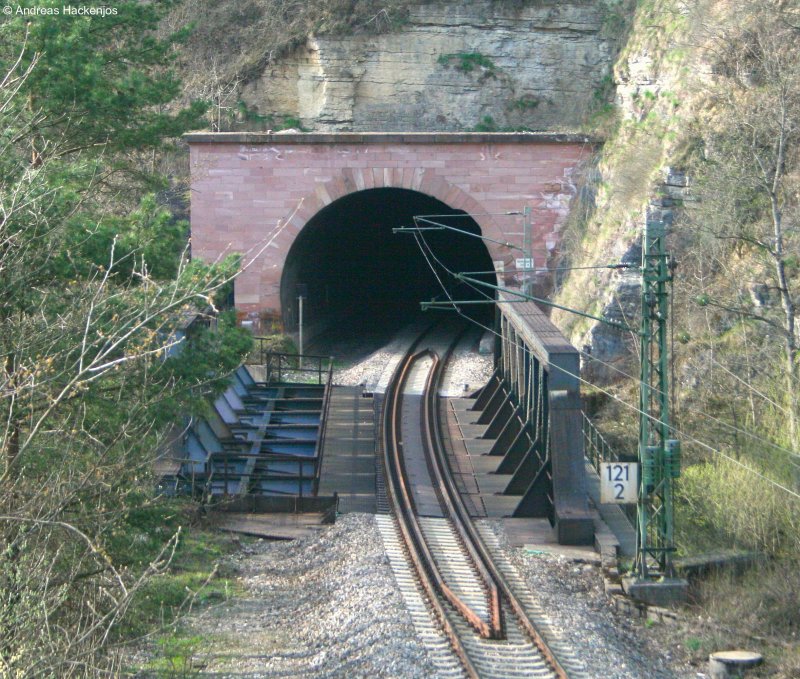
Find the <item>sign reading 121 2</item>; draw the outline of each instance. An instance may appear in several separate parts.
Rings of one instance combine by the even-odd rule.
[[[609,503],[624,504],[637,502],[638,496],[638,464],[626,462],[601,462],[600,467],[601,493],[601,503]]]

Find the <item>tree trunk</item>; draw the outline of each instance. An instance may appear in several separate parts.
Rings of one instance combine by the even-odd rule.
[[[773,246],[772,255],[784,316],[785,345],[787,365],[787,398],[789,409],[789,424],[791,444],[793,449],[798,449],[798,381],[798,346],[795,328],[796,309],[786,270],[786,260],[783,225],[782,221],[783,213],[780,202],[779,193],[782,182],[786,150],[786,132],[787,124],[785,106],[781,111],[781,124],[775,169],[769,193],[773,231]]]
[[[8,472],[15,461],[19,452],[20,432],[20,426],[14,412],[15,404],[15,397],[14,392],[16,385],[16,362],[14,353],[10,353],[6,358],[5,367],[9,388],[11,392],[11,396],[8,400],[8,412],[6,418],[7,423],[6,437],[3,443],[4,453],[5,471]]]
[[[798,365],[798,349],[793,341],[794,337],[787,337],[786,348],[786,372],[787,398],[789,414],[789,427],[791,443],[791,447],[795,450],[800,449],[800,431],[798,431],[800,415],[800,400],[798,397],[798,380],[800,380],[800,365]]]

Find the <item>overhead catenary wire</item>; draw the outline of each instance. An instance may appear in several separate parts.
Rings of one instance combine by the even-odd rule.
[[[683,410],[702,416],[722,426],[735,433],[741,434],[747,437],[760,442],[774,449],[787,454],[793,457],[800,458],[800,452],[781,446],[770,441],[764,437],[726,422],[702,410],[682,405]],[[629,379],[641,384],[640,378],[632,375],[612,364],[595,357],[591,354],[583,350],[577,349],[578,352],[591,359]],[[658,388],[652,386],[652,390],[656,393],[661,393]]]
[[[671,425],[667,425],[668,429],[679,437],[692,442],[709,451],[726,459],[760,478],[769,484],[789,494],[800,501],[800,493],[795,491],[765,475],[724,452]],[[640,415],[643,415],[654,422],[660,422],[657,418],[622,399],[613,393],[558,365],[550,364],[550,366],[567,375],[577,379],[581,382],[598,390]],[[472,319],[468,319],[498,337],[502,337],[500,333]],[[522,348],[521,343],[513,342],[515,347]]]
[[[584,266],[562,267],[547,268],[547,267],[536,268],[536,273],[548,273],[558,271],[591,270],[599,270],[603,269],[610,270],[631,269],[638,268],[638,265],[623,263],[617,264],[600,265]],[[463,275],[494,275],[499,272],[495,269],[491,270],[459,272]],[[504,272],[514,271],[519,272],[525,272],[528,270],[515,267],[511,267]],[[532,250],[535,252],[540,250]]]
[[[669,430],[679,437],[692,442],[704,449],[729,461],[773,486],[785,492],[794,498],[800,501],[800,494],[786,486],[770,478],[726,453],[671,425],[667,425]],[[456,312],[465,319],[497,337],[503,338],[495,329],[485,325],[463,313],[444,285],[439,274],[431,263],[431,258],[452,277],[456,275],[438,259],[421,233],[415,233],[415,238],[428,265],[432,270],[444,293],[452,304]],[[605,394],[638,414],[646,417],[655,422],[660,422],[657,418],[620,398],[612,392],[558,365],[550,364],[551,367],[592,387]],[[464,283],[483,296],[489,301],[496,302],[498,301],[467,281],[459,279]],[[514,341],[515,348],[523,348],[522,344]]]
[[[784,414],[789,415],[789,410],[785,407],[777,403],[773,400],[754,387],[748,382],[737,375],[735,373],[719,362],[711,355],[709,357],[711,361],[725,372],[770,404],[784,413]]]
[[[730,431],[741,434],[747,437],[760,442],[776,450],[787,454],[792,457],[800,459],[800,452],[779,445],[759,435],[726,422],[704,411],[694,408],[682,407],[688,411],[706,418],[724,427]],[[614,365],[593,356],[589,353],[578,349],[579,353],[603,365],[638,384],[642,384],[639,378],[628,373]],[[421,236],[431,257],[451,276],[455,276],[455,273],[436,257],[427,241]],[[495,302],[494,298],[467,280],[459,279],[477,293],[489,301]],[[660,393],[660,389],[651,384],[651,390],[655,393]],[[431,267],[430,262],[426,256],[426,260]],[[441,279],[437,276],[441,286]],[[452,303],[452,297],[448,296]]]
[[[425,220],[447,218],[465,218],[474,219],[475,217],[490,216],[523,216],[523,211],[511,210],[513,211],[498,212],[462,213],[436,214],[416,215],[416,219]],[[539,210],[547,212],[551,209],[545,206],[531,206],[531,210]]]
[[[690,441],[701,447],[730,461],[753,474],[772,485],[786,492],[800,501],[800,493],[796,492],[784,485],[768,477],[731,456],[685,432],[678,429],[672,425],[667,425],[668,429],[679,437]],[[643,415],[655,422],[660,422],[657,418],[641,410],[637,407],[618,397],[610,391],[606,390],[601,387],[586,380],[579,375],[576,375],[559,366],[551,364],[551,366],[571,376],[576,378],[582,382],[595,388],[604,393],[628,408],[633,410],[640,415]]]

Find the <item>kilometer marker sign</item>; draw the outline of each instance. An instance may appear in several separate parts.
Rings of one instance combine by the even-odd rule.
[[[639,468],[637,463],[629,462],[600,462],[601,504],[621,504],[636,503],[638,498],[639,474]]]

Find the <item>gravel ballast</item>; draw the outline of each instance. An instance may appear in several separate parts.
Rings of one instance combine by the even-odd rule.
[[[184,632],[204,639],[196,658],[203,675],[219,677],[359,677],[436,678],[435,670],[414,628],[400,593],[374,515],[349,514],[338,517],[336,524],[311,537],[288,542],[261,541],[244,545],[226,564],[236,575],[237,593],[227,601],[191,615]],[[640,623],[617,614],[604,592],[601,570],[595,565],[578,562],[557,555],[510,546],[501,520],[489,522],[504,553],[551,618],[552,625],[573,649],[592,677],[599,679],[665,679],[697,677],[696,671],[672,658],[669,650],[655,647]],[[369,354],[356,346],[351,361],[335,375],[336,384],[365,385],[366,390],[377,390],[393,371],[393,363],[411,331],[397,335],[391,344]],[[477,337],[461,341],[446,374],[445,395],[459,396],[486,383],[492,371],[491,357],[476,353]]]
[[[394,577],[373,515],[351,514],[339,517],[336,524],[314,536],[289,542],[261,541],[243,546],[227,563],[235,572],[242,593],[190,617],[185,632],[204,639],[194,659],[203,668],[200,673],[217,677],[359,677],[436,678],[436,674],[415,632]],[[592,678],[602,679],[666,679],[696,677],[696,672],[672,662],[668,654],[648,645],[640,625],[613,612],[604,593],[599,568],[551,554],[533,553],[508,545],[501,521],[491,524],[509,558],[552,618],[553,625],[574,648]]]
[[[402,355],[417,335],[421,326],[416,324],[398,333],[389,344],[378,349],[366,356],[358,356],[349,360],[345,357],[343,366],[334,372],[334,383],[340,385],[363,385],[366,391],[383,392]],[[493,360],[491,354],[480,354],[476,351],[481,337],[477,332],[467,333],[455,349],[448,365],[442,390],[440,394],[444,396],[460,396],[480,388],[487,383],[493,371]]]
[[[432,677],[432,669],[416,635],[399,593],[373,515],[351,514],[340,517],[335,525],[313,537],[287,542],[262,541],[244,546],[227,564],[239,573],[237,581],[245,592],[190,618],[189,631],[206,639],[203,650],[197,654],[204,673],[227,677]]]
[[[680,679],[697,677],[696,671],[673,660],[669,651],[653,647],[646,639],[639,623],[626,618],[615,611],[604,590],[602,573],[598,565],[571,560],[560,555],[510,546],[501,521],[494,520],[489,523],[507,557],[521,575],[566,642],[574,649],[592,677],[607,679]]]

